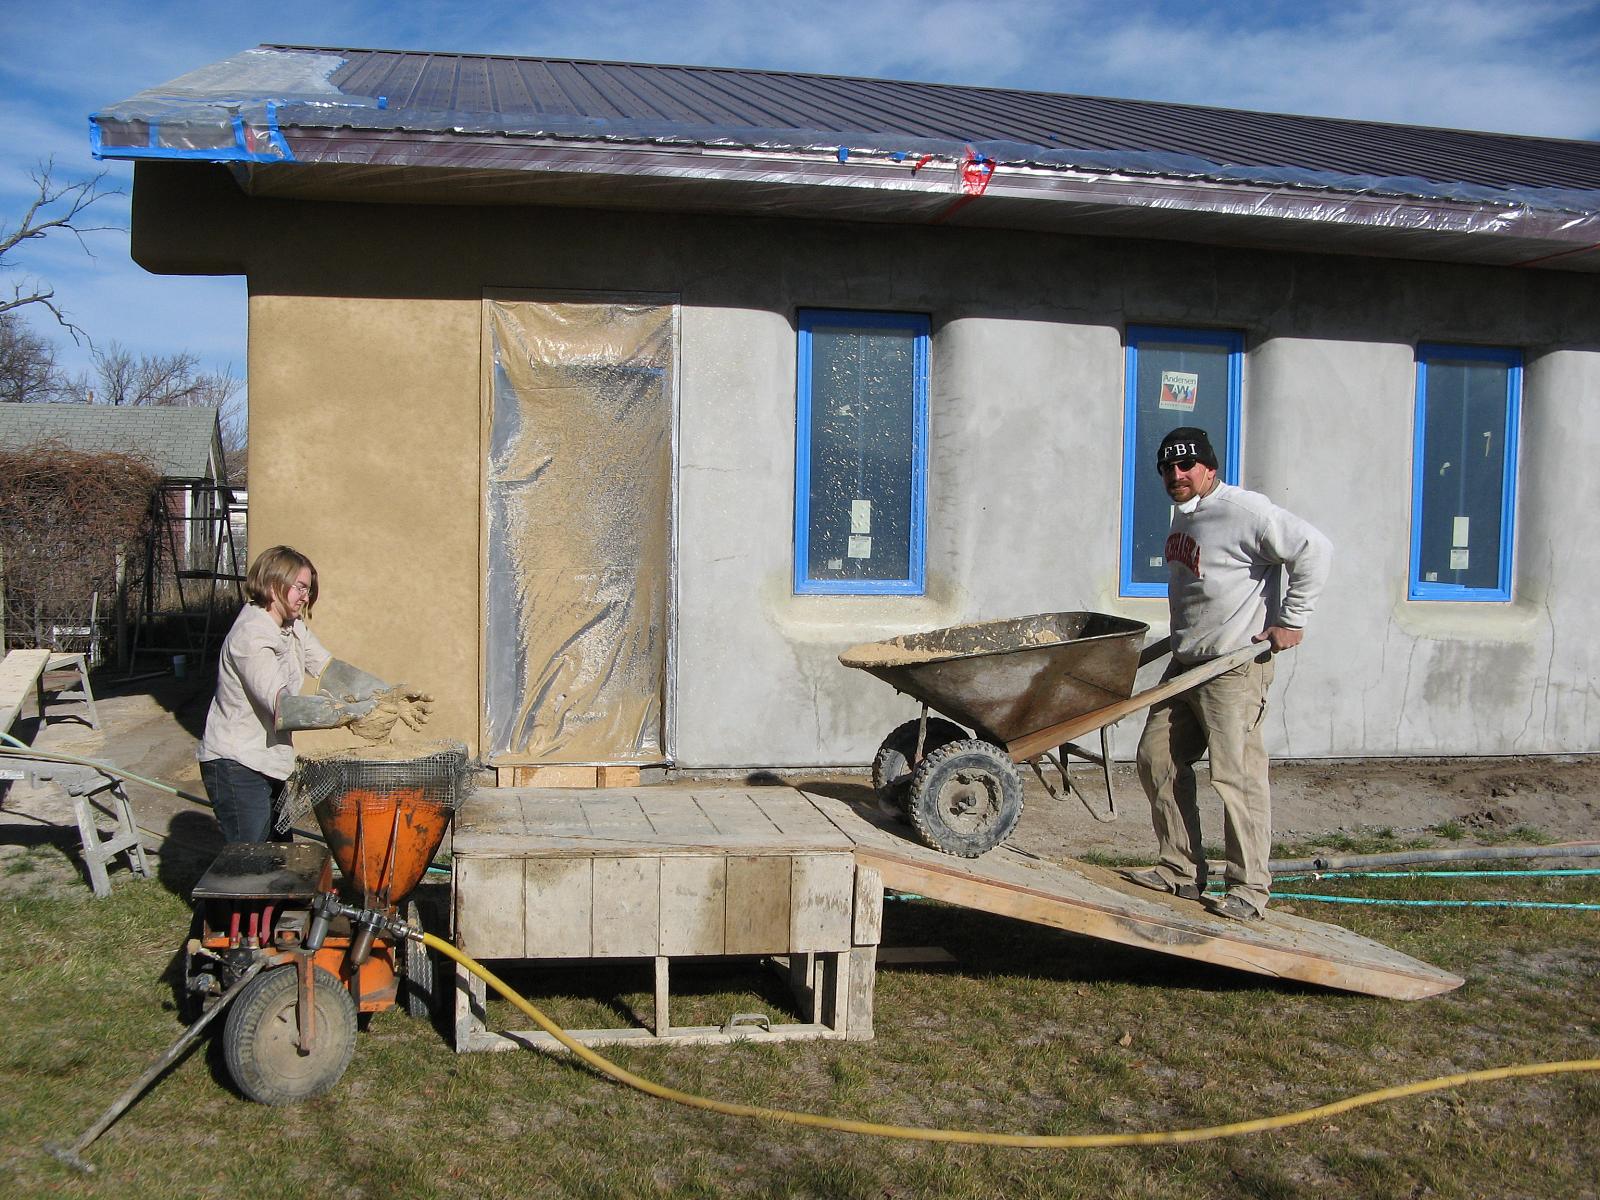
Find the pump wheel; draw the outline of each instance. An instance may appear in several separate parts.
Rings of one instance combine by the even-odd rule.
[[[907,795],[907,814],[919,838],[928,846],[956,856],[973,858],[981,855],[1008,837],[1020,819],[1023,803],[1022,779],[1009,755],[990,742],[965,738],[945,745],[927,755],[912,776]]]
[[[320,967],[313,970],[314,1038],[312,1052],[303,1055],[299,1049],[298,972],[292,965],[266,971],[251,982],[237,998],[227,1016],[223,1034],[225,1062],[238,1088],[252,1100],[271,1105],[286,1105],[319,1096],[331,1090],[347,1068],[354,1051],[357,1022],[356,1006],[347,989],[330,973]]]
[[[404,944],[401,965],[402,976],[401,982],[405,995],[405,1010],[408,1016],[421,1020],[430,1019],[434,1013],[437,993],[437,965],[427,947],[419,941],[407,938]],[[404,918],[407,924],[414,928],[422,928],[418,906],[412,901],[407,903]]]
[[[918,762],[915,757],[920,720],[911,720],[897,727],[883,741],[872,764],[872,781],[882,803],[904,814],[908,786]],[[940,747],[967,737],[966,731],[948,720],[929,716],[923,749],[924,758]]]

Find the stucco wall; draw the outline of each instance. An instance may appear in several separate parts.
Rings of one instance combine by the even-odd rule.
[[[1600,486],[1587,461],[1600,441],[1600,281],[1575,275],[972,230],[817,224],[518,208],[438,208],[250,201],[141,164],[135,194],[135,254],[152,270],[241,269],[249,272],[252,547],[290,540],[318,560],[324,588],[315,626],[336,654],[436,690],[439,732],[476,741],[479,607],[480,303],[484,287],[673,293],[681,298],[676,760],[689,766],[861,763],[912,704],[835,660],[842,647],[920,627],[1055,609],[1096,608],[1162,624],[1165,604],[1116,597],[1122,425],[1122,330],[1127,323],[1196,325],[1245,331],[1244,480],[1319,525],[1336,543],[1335,572],[1305,645],[1280,661],[1270,742],[1283,756],[1592,752],[1596,667],[1586,619],[1600,560],[1586,551],[1600,511]],[[924,311],[933,324],[927,596],[877,598],[792,595],[795,309],[809,306]],[[1415,341],[1503,344],[1526,351],[1515,600],[1506,606],[1406,601]],[[1140,722],[1131,720],[1117,742],[1128,753]]]

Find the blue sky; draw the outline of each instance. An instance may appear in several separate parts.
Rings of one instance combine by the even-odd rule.
[[[823,0],[779,6],[748,0],[591,0],[587,3],[326,0],[215,4],[0,1],[0,225],[13,226],[31,191],[26,172],[52,156],[59,178],[83,178],[104,169],[107,186],[130,190],[131,168],[94,162],[88,150],[86,115],[100,107],[261,42],[581,57],[800,70],[1046,90],[1600,140],[1600,0],[1426,0],[1254,0],[1212,4],[1171,0]],[[8,256],[5,289],[31,275],[49,282],[72,317],[98,341],[118,341],[141,353],[197,352],[207,366],[245,373],[245,281],[150,276],[128,258],[128,197],[123,194],[96,207],[97,223],[121,227],[88,237],[92,258],[69,237],[34,242]],[[87,352],[58,331],[48,313],[33,311],[29,322],[51,339],[69,370],[86,366]]]

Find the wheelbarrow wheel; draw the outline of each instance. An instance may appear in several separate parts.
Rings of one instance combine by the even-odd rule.
[[[402,984],[405,994],[405,1010],[408,1016],[420,1020],[430,1019],[434,1011],[437,971],[433,956],[422,942],[407,938],[403,947],[402,968]],[[422,928],[418,906],[413,900],[406,905],[405,922],[415,928]]]
[[[1023,783],[1015,765],[1005,751],[987,741],[965,738],[945,745],[927,755],[912,776],[907,798],[907,814],[919,838],[929,846],[959,857],[978,857],[1006,839],[1017,825],[1023,806]]]
[[[302,1055],[299,1045],[298,972],[292,965],[263,972],[244,989],[227,1015],[223,1036],[224,1058],[233,1080],[248,1098],[269,1105],[288,1105],[327,1093],[341,1078],[353,1055],[357,1026],[357,1008],[347,989],[329,971],[315,967],[313,983],[314,1035],[311,1053]]]
[[[904,816],[909,785],[918,762],[915,756],[921,720],[911,720],[897,727],[883,741],[872,764],[872,783],[882,801]],[[948,720],[930,716],[924,740],[923,757],[942,746],[967,738],[966,731]]]

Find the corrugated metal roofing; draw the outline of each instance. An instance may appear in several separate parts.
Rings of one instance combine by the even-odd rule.
[[[110,106],[91,117],[93,149],[99,157],[203,160],[236,163],[236,179],[251,195],[329,200],[541,204],[985,226],[1600,271],[1600,143],[1015,90],[769,71],[582,60],[271,45],[248,50]]]
[[[278,46],[268,48],[339,54],[347,61],[329,80],[346,95],[385,98],[390,109],[579,117],[610,123],[661,122],[729,131],[808,130],[848,143],[852,134],[975,142],[1010,142],[1047,148],[1180,154],[1226,163],[1465,182],[1494,187],[1543,187],[1600,191],[1600,143],[1575,141],[1028,91],[783,72],[580,60]]]
[[[213,452],[221,458],[218,415],[214,408],[134,407],[99,404],[39,403],[0,403],[0,446],[26,448],[57,440],[72,449],[87,453],[118,452],[145,458],[170,480],[202,480],[210,477]],[[222,465],[219,460],[214,464],[219,475]]]

